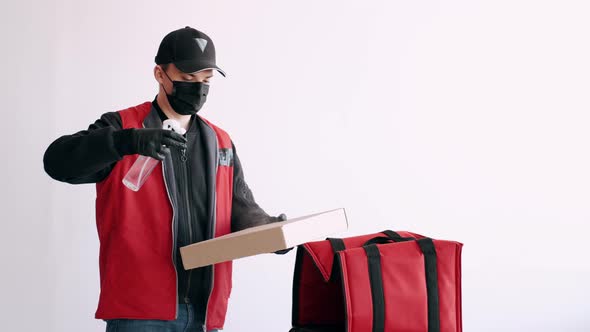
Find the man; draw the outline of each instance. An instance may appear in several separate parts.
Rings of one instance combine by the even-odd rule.
[[[107,331],[215,331],[223,327],[231,285],[232,262],[185,271],[178,249],[183,246],[254,226],[284,220],[285,214],[273,218],[257,205],[244,179],[244,174],[233,143],[226,132],[196,114],[205,102],[214,70],[226,75],[216,64],[214,43],[207,35],[193,28],[186,27],[169,33],[162,40],[155,61],[154,76],[159,85],[159,92],[154,100],[121,111],[105,113],[85,130],[58,138],[48,148],[44,156],[45,171],[54,179],[74,184],[97,183],[96,221],[100,244],[99,260],[101,291],[95,318],[107,321]],[[132,191],[123,185],[122,180],[139,154],[162,160],[138,192]],[[184,135],[161,128],[165,119],[176,119],[186,131]]]

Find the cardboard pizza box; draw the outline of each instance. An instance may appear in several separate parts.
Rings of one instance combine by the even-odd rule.
[[[216,238],[181,247],[180,252],[185,269],[191,269],[245,257],[266,253],[272,253],[276,251],[293,247],[312,241],[322,240],[329,236],[343,232],[349,228],[345,210],[340,208],[274,223],[253,227]]]

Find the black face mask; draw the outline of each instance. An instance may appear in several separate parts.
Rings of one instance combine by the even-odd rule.
[[[171,95],[164,89],[167,95],[168,101],[176,113],[183,115],[192,115],[197,113],[202,107],[206,101],[206,99],[209,89],[209,85],[205,83],[199,82],[172,81],[166,72],[164,70],[164,73],[173,84],[173,89]]]

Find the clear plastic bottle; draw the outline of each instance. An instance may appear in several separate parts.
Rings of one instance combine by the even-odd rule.
[[[130,189],[134,191],[138,191],[142,186],[145,182],[153,170],[157,165],[160,161],[151,157],[140,155],[127,173],[122,182]]]
[[[130,189],[137,192],[143,185],[153,170],[160,162],[159,160],[148,156],[140,155],[125,176],[123,180],[123,184]],[[176,120],[168,119],[163,122],[163,129],[172,130],[183,135],[185,131]]]

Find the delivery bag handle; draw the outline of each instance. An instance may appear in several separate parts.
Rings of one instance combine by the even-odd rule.
[[[387,236],[378,236],[371,239],[365,242],[362,246],[366,246],[372,244],[382,244],[386,243],[397,242],[412,241],[417,239],[410,237],[403,237],[396,232],[390,230],[386,230],[381,232],[383,234]],[[346,248],[343,240],[339,238],[326,238],[330,243],[334,253],[345,250]]]
[[[363,246],[367,246],[373,244],[381,244],[397,242],[413,241],[417,239],[410,237],[403,237],[396,232],[390,230],[386,230],[382,232],[380,233],[382,233],[386,235],[387,236],[381,236],[375,237],[367,241],[363,244]]]

